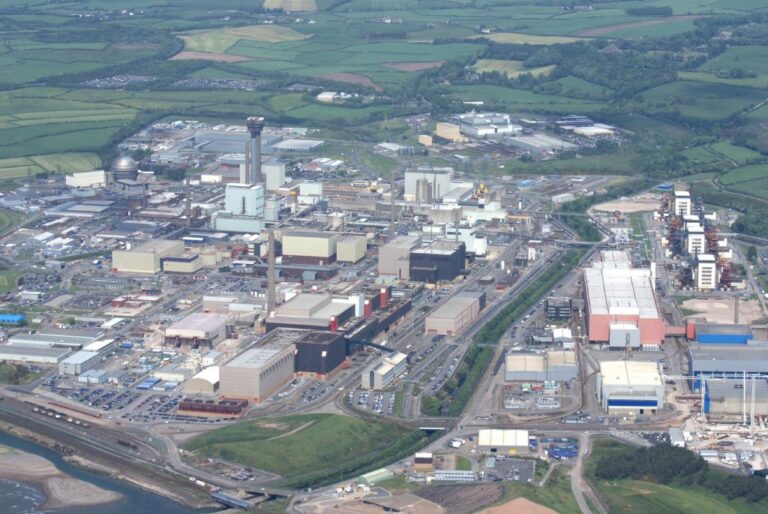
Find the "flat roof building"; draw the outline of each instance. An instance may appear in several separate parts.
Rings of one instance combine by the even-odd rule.
[[[80,351],[73,354],[59,362],[59,374],[66,375],[79,375],[84,372],[94,368],[102,361],[102,356],[99,352]]]
[[[71,350],[67,348],[59,348],[40,346],[27,346],[19,344],[15,345],[0,345],[0,361],[6,361],[37,364],[57,364],[62,361],[65,357],[71,353]]]
[[[290,231],[282,234],[282,248],[283,262],[287,264],[300,264],[323,265],[331,264],[336,261],[337,245],[339,238],[339,234],[328,232],[298,231]]]
[[[295,343],[295,366],[294,371],[299,375],[319,379],[327,379],[345,363],[347,354],[346,341],[343,335],[329,332],[311,331],[302,335]]]
[[[379,363],[375,364],[362,373],[361,378],[361,385],[363,389],[374,390],[381,390],[386,388],[393,384],[399,376],[403,374],[407,369],[407,355],[399,352],[396,352],[383,358]]]
[[[443,304],[434,311],[428,314],[425,319],[425,332],[431,334],[437,334],[451,336],[459,334],[478,318],[480,312],[485,306],[486,301],[485,293],[477,292],[461,292],[451,297]]]
[[[102,331],[57,329],[44,329],[31,334],[21,333],[13,336],[9,338],[9,345],[37,346],[55,348],[66,348],[78,350],[87,345],[94,342],[102,335]]]
[[[411,251],[418,248],[422,242],[420,236],[398,236],[379,248],[378,267],[378,271],[379,275],[393,276],[401,280],[410,280],[410,255]]]
[[[196,347],[204,346],[211,347],[218,343],[226,337],[226,326],[228,319],[227,315],[206,313],[193,313],[174,323],[166,329],[164,343],[178,346],[185,345],[192,345]]]
[[[184,247],[183,241],[158,239],[146,241],[134,247],[123,250],[113,250],[112,255],[112,271],[117,272],[143,274],[156,274],[162,270],[162,259],[169,257],[180,257],[183,255]]]
[[[410,280],[419,282],[436,283],[442,281],[451,281],[461,274],[465,267],[466,253],[465,243],[445,240],[438,240],[433,242],[425,248],[415,249],[410,252],[409,265]]]
[[[628,361],[601,361],[597,380],[598,398],[604,410],[610,413],[623,413],[652,414],[663,408],[664,402],[664,387],[658,363],[654,362]]]
[[[508,353],[505,359],[505,381],[537,382],[552,381],[567,381],[577,378],[577,364],[575,352],[554,350],[543,353],[532,353],[512,352]]]
[[[363,235],[345,235],[340,238],[337,243],[337,262],[357,263],[365,257],[367,248],[367,237]]]
[[[628,332],[636,332],[629,335],[634,338],[642,345],[660,345],[664,340],[666,328],[659,311],[655,295],[653,269],[632,269],[625,260],[617,258],[615,254],[605,252],[602,261],[584,270],[584,292],[588,338],[590,342],[613,342],[622,349],[626,347],[626,337]]]
[[[248,349],[227,363],[220,367],[220,393],[223,397],[242,399],[258,402],[264,401],[284,386],[294,377],[294,344],[284,346],[270,345]]]
[[[755,375],[768,375],[768,343],[762,342],[755,342],[746,345],[728,344],[724,345],[704,344],[690,344],[690,374],[694,376],[741,379],[744,375],[748,377]],[[694,381],[694,387],[698,389],[698,384]]]
[[[336,298],[326,294],[301,293],[285,303],[277,307],[274,312],[266,321],[267,332],[279,327],[305,329],[337,331],[349,320],[355,315],[355,306],[345,298]]]
[[[502,429],[480,429],[478,432],[478,446],[482,448],[506,448],[522,450],[528,449],[530,439],[528,430]]]

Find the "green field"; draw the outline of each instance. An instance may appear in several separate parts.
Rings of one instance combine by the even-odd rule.
[[[524,68],[524,63],[520,61],[515,61],[492,59],[480,59],[475,63],[474,68],[478,73],[498,72],[510,78],[515,78],[525,73],[529,73],[534,77],[550,74],[555,67],[554,65],[532,68]]]
[[[632,513],[685,514],[743,514],[759,512],[763,505],[745,503],[743,500],[730,500],[721,495],[710,492],[698,486],[664,485],[646,481],[625,479],[613,481],[598,480],[594,476],[595,463],[602,457],[607,456],[618,458],[630,447],[613,441],[603,439],[595,441],[592,452],[585,467],[586,474],[595,488],[612,512]]]
[[[740,184],[751,182],[758,180],[768,179],[768,165],[749,165],[733,170],[720,177],[720,183],[728,187]]]
[[[6,231],[10,228],[20,223],[24,218],[21,214],[16,212],[5,209],[0,209],[0,234]],[[8,281],[6,279],[6,286]]]
[[[221,458],[281,475],[285,484],[312,484],[360,473],[383,465],[387,458],[392,458],[404,450],[408,450],[424,438],[421,432],[407,429],[394,424],[373,422],[342,415],[311,414],[243,422],[196,437],[183,447],[198,457]]]

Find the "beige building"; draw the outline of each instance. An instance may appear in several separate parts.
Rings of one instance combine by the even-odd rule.
[[[114,272],[145,274],[155,274],[161,271],[162,267],[162,259],[166,258],[181,257],[184,251],[183,241],[161,240],[150,240],[142,243],[134,247],[123,250],[114,250],[112,253],[112,268]]]
[[[220,368],[220,394],[226,397],[260,402],[268,398],[275,393],[293,378],[295,345],[277,346],[271,345],[247,350]]]
[[[220,366],[211,366],[204,369],[189,379],[184,385],[184,392],[187,394],[201,394],[210,395],[218,393],[220,382]]]
[[[208,313],[201,313],[193,313],[167,327],[165,334],[165,343],[180,346],[186,344],[196,346],[212,346],[222,340],[226,337],[226,325],[229,318],[225,315]]]
[[[481,310],[485,304],[485,297],[483,293],[476,293],[466,292],[455,295],[433,312],[428,315],[425,319],[425,332],[431,334],[436,334],[450,336],[458,334],[467,328],[471,323],[477,319]]]
[[[106,172],[103,170],[93,170],[95,171],[80,172],[65,176],[65,184],[70,187],[79,188],[92,188],[103,187],[107,184]]]
[[[367,246],[367,240],[366,236],[360,235],[347,235],[338,240],[337,245],[337,261],[342,262],[357,263],[365,257]]]
[[[434,134],[435,136],[451,142],[463,142],[467,140],[467,138],[461,134],[459,125],[445,122],[437,122]]]
[[[379,251],[378,266],[378,271],[379,275],[385,275],[394,276],[402,280],[410,280],[410,272],[409,267],[411,250],[418,248],[421,242],[420,237],[416,236],[398,236],[387,244],[380,247]]]
[[[335,233],[303,231],[293,231],[283,233],[282,238],[282,247],[283,261],[292,263],[303,264],[313,264],[320,265],[332,263],[336,260],[337,246],[339,235]]]
[[[431,135],[426,134],[422,134],[418,136],[418,143],[424,146],[432,146],[433,142],[433,139]]]

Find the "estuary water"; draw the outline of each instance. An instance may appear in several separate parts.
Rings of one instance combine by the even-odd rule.
[[[16,449],[43,457],[51,462],[61,471],[73,477],[121,494],[123,498],[117,502],[105,505],[48,511],[39,509],[46,499],[41,490],[35,486],[6,480],[0,480],[0,514],[33,514],[47,512],[54,512],[62,514],[137,514],[159,512],[163,514],[199,514],[204,511],[190,509],[165,498],[111,478],[79,469],[66,462],[54,451],[28,441],[0,432],[0,445]]]

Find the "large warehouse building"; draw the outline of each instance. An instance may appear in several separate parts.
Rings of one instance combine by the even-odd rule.
[[[225,397],[260,402],[268,398],[284,386],[294,377],[294,345],[266,345],[255,348],[248,349],[224,365],[220,367],[220,394]]]
[[[664,406],[664,387],[658,363],[654,362],[630,361],[602,361],[600,365],[600,369],[597,379],[597,392],[598,398],[604,410],[611,414],[631,413],[642,414],[654,414]]]
[[[435,283],[442,281],[451,281],[461,274],[465,267],[466,253],[465,243],[445,240],[436,240],[425,248],[415,249],[410,252],[409,274],[412,281]]]
[[[282,238],[282,247],[283,263],[292,264],[326,265],[335,262],[337,257],[337,243],[339,239],[339,235],[335,233],[303,231],[292,231],[283,233]]]
[[[337,331],[349,320],[355,315],[355,305],[346,299],[338,299],[326,294],[317,294],[303,293],[296,296],[289,301],[277,307],[273,314],[266,321],[266,328],[268,332],[279,327],[289,328]]]
[[[486,302],[485,293],[477,292],[462,292],[455,295],[425,318],[425,332],[431,334],[436,334],[450,336],[456,335],[460,333],[479,317],[479,313],[485,306]]]
[[[16,345],[45,347],[52,348],[66,348],[78,350],[85,346],[94,342],[103,334],[99,331],[83,330],[51,329],[44,329],[31,334],[23,333],[17,334],[9,338],[9,345]]]
[[[577,368],[576,353],[572,351],[560,351],[555,350],[542,353],[530,353],[512,352],[508,353],[505,359],[505,381],[535,382],[554,381],[567,381],[577,378]]]
[[[741,423],[746,417],[747,421],[752,414],[752,405],[753,387],[755,400],[754,405],[754,417],[768,417],[768,382],[764,378],[744,381],[740,380],[726,380],[722,381],[716,380],[707,381],[707,389],[705,397],[705,411],[709,420],[714,421],[734,422]]]
[[[345,235],[340,238],[337,243],[337,261],[349,263],[357,263],[365,257],[367,248],[367,237],[363,235]]]
[[[737,379],[759,375],[768,375],[768,344],[760,341],[746,345],[729,344],[720,346],[709,344],[690,344],[690,375],[698,377],[728,378]],[[694,383],[694,388],[699,389],[698,383]]]
[[[178,346],[185,345],[190,345],[196,348],[201,347],[212,347],[226,337],[226,326],[228,319],[226,315],[206,313],[194,313],[174,323],[166,329],[165,336],[165,344]]]
[[[144,274],[156,274],[162,270],[162,260],[167,257],[182,257],[184,249],[183,241],[167,240],[149,240],[134,247],[123,250],[114,250],[112,253],[112,268],[113,272]]]
[[[602,261],[597,262],[584,270],[584,292],[588,338],[590,342],[608,343],[612,349],[625,349],[628,343],[634,348],[641,345],[658,346],[664,341],[666,328],[657,304],[654,288],[654,274],[652,269],[633,269],[625,252],[602,252]]]
[[[42,364],[57,364],[70,354],[71,350],[67,348],[60,348],[40,346],[29,346],[17,344],[18,345],[0,345],[0,361],[7,361],[23,363]]]
[[[327,379],[346,362],[346,342],[343,335],[329,332],[311,331],[305,333],[296,341],[295,362],[295,372],[300,376],[318,379]]]
[[[215,394],[219,391],[220,383],[220,366],[209,366],[199,372],[184,383],[184,392],[188,394],[200,394],[211,395]]]
[[[378,259],[378,271],[379,275],[393,276],[401,280],[410,280],[410,266],[409,264],[411,251],[418,248],[422,242],[420,236],[398,236],[386,244],[380,247]]]
[[[518,451],[523,451],[528,450],[530,439],[529,432],[526,430],[502,429],[482,429],[478,431],[478,446],[482,449],[497,448],[501,448]]]

